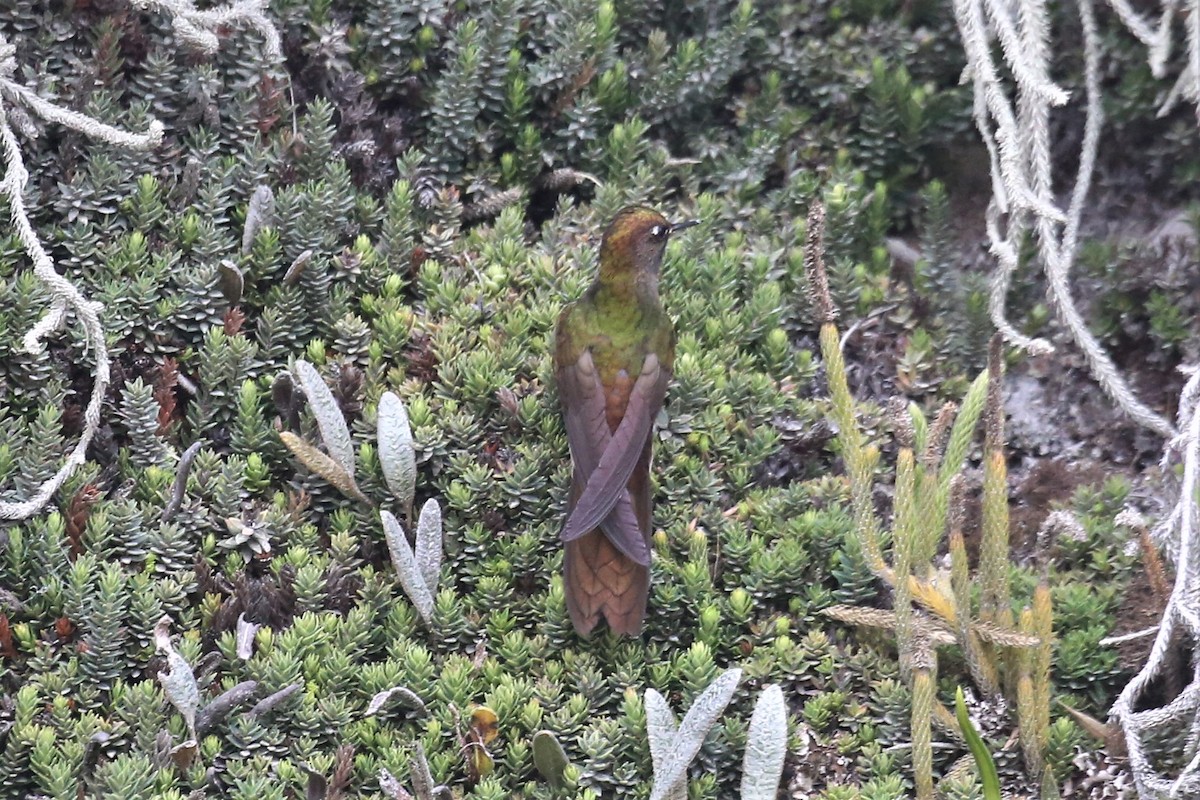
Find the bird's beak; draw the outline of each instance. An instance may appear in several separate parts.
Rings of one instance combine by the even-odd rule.
[[[670,227],[670,232],[675,233],[688,228],[698,225],[701,221],[693,219],[694,220],[686,220],[674,223]]]

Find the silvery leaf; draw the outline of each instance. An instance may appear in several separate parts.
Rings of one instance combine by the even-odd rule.
[[[261,625],[246,620],[244,612],[239,617],[236,624],[236,656],[243,660],[249,660],[253,653],[253,642]]]
[[[774,800],[782,773],[787,747],[787,712],[782,689],[777,685],[771,685],[764,688],[751,716],[743,765],[743,776],[741,784],[741,800]]]
[[[379,456],[384,477],[390,490],[400,503],[405,513],[409,513],[415,492],[416,472],[416,460],[412,434],[405,406],[397,395],[390,391],[384,393],[379,402],[377,423],[378,431]]]
[[[427,587],[416,560],[402,527],[393,514],[385,510],[380,513],[385,535],[396,573],[403,588],[424,621],[428,623],[432,615],[434,603],[433,595]]]
[[[304,766],[307,772],[308,778],[306,786],[306,800],[325,800],[328,789],[328,782],[325,776],[314,770],[310,767]]]
[[[415,558],[426,587],[431,595],[436,593],[439,577],[443,548],[443,533],[440,507],[437,501],[431,498],[422,507],[417,525]]]
[[[312,249],[307,249],[296,257],[283,277],[282,282],[285,285],[295,285],[299,280],[308,262],[313,258],[314,253]]]
[[[647,731],[651,753],[653,769],[657,772],[663,767],[677,736],[678,728],[674,715],[665,699],[653,687],[645,690],[644,706],[647,718]]]
[[[157,676],[167,698],[183,717],[192,740],[196,739],[196,715],[199,704],[199,689],[193,672],[189,664],[175,649],[169,637],[170,618],[164,615],[157,624],[154,630],[156,649],[166,655],[168,672],[159,672]]]
[[[663,773],[678,737],[678,728],[674,715],[665,699],[654,689],[648,688],[645,693],[645,708],[647,719],[647,731],[651,753],[653,773],[657,781],[658,776]],[[686,780],[679,780],[676,785],[670,788],[665,795],[668,800],[686,800]]]
[[[414,793],[418,800],[433,800],[435,785],[430,770],[424,748],[421,741],[415,743],[416,752],[410,764],[410,777],[412,781]]]
[[[413,800],[412,796],[406,791],[395,777],[385,768],[380,768],[378,775],[378,781],[382,792],[387,796],[396,800]]]
[[[245,703],[254,697],[258,689],[258,682],[251,680],[247,680],[239,683],[227,690],[207,704],[196,716],[195,729],[197,735],[202,735],[225,718],[235,708]]]
[[[243,232],[241,252],[245,254],[249,252],[260,229],[271,223],[274,212],[274,196],[270,187],[264,184],[260,184],[255,189],[249,201]]]
[[[363,716],[371,716],[379,712],[394,695],[404,700],[407,705],[423,713],[427,710],[424,702],[416,693],[404,686],[396,686],[376,693],[371,700]]]
[[[230,260],[224,259],[218,265],[217,273],[218,279],[218,287],[222,295],[231,305],[235,305],[241,300],[244,289],[244,277],[240,268]]]
[[[258,702],[250,709],[246,713],[248,717],[255,718],[269,713],[302,688],[302,684],[298,683],[292,683],[269,695]]]
[[[735,692],[741,676],[741,670],[734,668],[723,673],[696,699],[680,724],[678,733],[670,750],[661,761],[662,768],[655,767],[651,800],[666,800],[672,796],[677,786],[684,785],[688,767],[699,751],[708,732],[719,718]],[[648,729],[650,726],[651,690],[647,690],[647,707]],[[663,722],[660,709],[657,724],[661,732]]]
[[[355,458],[352,440],[343,415],[332,393],[316,369],[308,361],[298,360],[295,364],[294,369],[318,424],[325,447],[329,454],[346,472],[353,480],[355,469]]]

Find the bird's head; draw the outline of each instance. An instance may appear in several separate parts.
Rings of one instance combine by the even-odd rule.
[[[634,206],[620,210],[604,232],[600,253],[601,271],[610,270],[633,273],[637,276],[652,279],[656,284],[665,248],[672,233],[697,224],[697,219],[672,223],[655,210],[642,206]]]

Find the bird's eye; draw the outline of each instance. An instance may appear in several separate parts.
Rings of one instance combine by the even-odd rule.
[[[650,235],[655,238],[660,238],[665,235],[666,231],[666,226],[656,225],[650,228]]]

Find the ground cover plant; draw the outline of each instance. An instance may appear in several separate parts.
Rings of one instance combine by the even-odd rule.
[[[953,704],[961,686],[1005,789],[1019,796],[1133,797],[1117,751],[1092,735],[1145,652],[1100,641],[1155,621],[1168,580],[1144,525],[1121,511],[1153,490],[1146,476],[1157,447],[1093,406],[1048,440],[1011,401],[1022,388],[1061,411],[1092,391],[1083,374],[993,346],[978,251],[980,150],[952,9],[934,3],[846,2],[292,2],[208,17],[185,2],[0,3],[4,111],[30,179],[21,199],[56,270],[102,307],[110,383],[94,394],[98,349],[74,313],[32,353],[24,340],[52,301],[14,227],[0,241],[0,501],[22,502],[56,473],[100,407],[86,459],[39,512],[0,527],[0,797],[691,797],[900,798],[985,796]],[[602,227],[631,202],[701,220],[669,245],[661,293],[680,333],[673,382],[656,425],[654,578],[642,637],[576,636],[563,601],[559,540],[571,470],[549,362],[556,315],[591,282]],[[1180,383],[1171,370],[1194,350],[1195,322],[1174,298],[1197,269],[1196,238],[1137,236],[1100,216],[1080,256],[1103,341],[1164,398]],[[1198,148],[1178,116],[1136,125],[1156,88],[1113,34],[1117,138],[1155,141],[1148,177],[1173,176],[1159,202],[1185,207]],[[162,142],[138,152],[26,106],[16,86],[127,133],[162,132]],[[1011,318],[1029,334],[1055,335],[1035,279],[1012,289]],[[1131,201],[1114,189],[1100,205],[1112,215]],[[1188,755],[1163,746],[1164,769]]]

